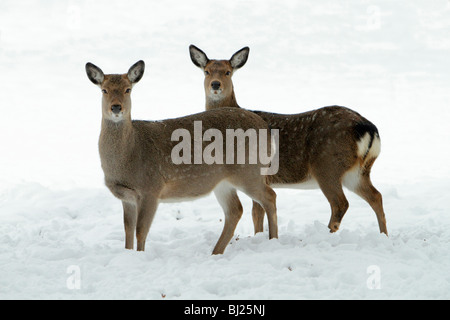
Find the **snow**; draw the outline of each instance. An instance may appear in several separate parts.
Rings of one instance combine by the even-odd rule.
[[[237,5],[232,2],[188,1],[25,1],[2,0],[0,7],[0,104],[4,120],[0,126],[0,299],[402,299],[450,299],[450,153],[449,106],[450,2],[444,0],[396,2],[388,1],[265,1],[247,0]],[[371,174],[375,185],[382,192],[390,237],[379,234],[375,214],[363,200],[347,191],[350,207],[337,234],[328,233],[329,205],[319,190],[276,189],[280,239],[268,240],[268,232],[254,236],[250,200],[241,194],[244,212],[233,240],[222,256],[210,256],[223,225],[223,214],[213,195],[191,202],[160,205],[147,240],[146,252],[125,251],[121,205],[104,186],[97,147],[101,116],[99,91],[87,78],[83,67],[89,60],[108,73],[123,73],[140,58],[147,63],[146,75],[132,92],[134,119],[164,119],[198,112],[204,109],[203,75],[190,61],[188,46],[194,43],[211,58],[227,58],[246,45],[250,47],[249,61],[233,76],[237,100],[242,107],[285,113],[300,112],[327,105],[341,104],[358,111],[378,126],[383,148]]]

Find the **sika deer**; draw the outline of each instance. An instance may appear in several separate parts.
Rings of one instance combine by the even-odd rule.
[[[171,157],[176,141],[173,141],[173,132],[179,129],[191,134],[190,139],[197,144],[192,134],[197,121],[201,121],[203,130],[216,129],[223,133],[228,129],[255,129],[268,130],[267,124],[258,116],[248,111],[228,108],[205,112],[185,117],[160,121],[131,121],[131,94],[133,86],[142,78],[145,66],[143,61],[139,61],[129,69],[128,73],[120,75],[112,74],[105,76],[101,69],[90,63],[85,66],[88,78],[102,90],[102,123],[99,141],[99,149],[102,168],[105,176],[105,184],[114,195],[122,201],[124,213],[125,236],[125,249],[133,249],[134,233],[136,232],[137,250],[144,251],[146,238],[159,203],[193,199],[214,192],[225,213],[225,221],[223,231],[214,249],[213,254],[222,254],[233,235],[234,231],[243,211],[236,190],[240,190],[262,205],[269,218],[270,238],[277,238],[276,194],[266,183],[266,179],[259,170],[266,165],[260,164],[209,164],[174,164]]]
[[[369,121],[356,112],[344,107],[332,106],[298,114],[281,114],[259,111],[253,111],[265,120],[271,128],[279,129],[279,170],[276,175],[268,176],[269,184],[275,187],[296,188],[320,188],[330,203],[332,213],[328,227],[332,233],[338,230],[342,219],[349,206],[343,191],[343,185],[366,200],[375,211],[381,233],[388,235],[382,201],[382,196],[372,184],[370,177],[371,168],[380,152],[380,138],[377,128]],[[190,55],[193,63],[205,72],[204,86],[206,98],[206,110],[224,107],[240,108],[237,103],[231,78],[234,72],[245,64],[248,58],[249,48],[245,47],[234,54],[230,60],[210,60],[203,51],[191,44]],[[253,201],[252,216],[256,233],[263,231],[264,209]]]

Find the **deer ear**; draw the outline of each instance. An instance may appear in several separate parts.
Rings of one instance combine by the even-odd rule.
[[[250,47],[244,47],[233,55],[230,60],[229,60],[233,69],[236,70],[244,66],[247,61],[250,49],[248,48]]]
[[[130,68],[127,75],[132,84],[134,84],[140,81],[143,76],[145,69],[145,65],[144,61],[140,60],[131,67]]]
[[[190,45],[189,50],[192,62],[198,67],[202,69],[204,69],[209,61],[209,60],[205,53],[194,45]]]
[[[93,64],[91,63],[87,63],[86,66],[86,72],[88,77],[94,84],[99,86],[103,83],[104,79],[104,74],[102,70]]]

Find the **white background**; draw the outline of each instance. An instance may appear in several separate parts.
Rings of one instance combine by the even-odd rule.
[[[449,125],[450,115],[450,2],[445,0],[419,1],[188,1],[0,1],[0,11],[0,145],[0,298],[91,298],[204,299],[401,298],[450,299],[450,212]],[[236,236],[223,256],[209,256],[221,230],[223,215],[213,196],[192,202],[160,206],[147,241],[146,253],[124,251],[121,205],[104,186],[97,148],[101,117],[100,92],[86,77],[84,66],[89,61],[101,67],[105,73],[125,73],[131,65],[142,58],[146,63],[146,73],[133,92],[133,119],[157,120],[195,113],[204,110],[203,74],[190,60],[188,46],[194,43],[211,58],[226,59],[245,45],[251,47],[248,63],[233,76],[238,103],[245,108],[283,113],[296,113],[334,104],[350,107],[377,124],[382,140],[382,152],[373,169],[372,181],[383,194],[390,238],[379,235],[374,213],[364,201],[347,191],[350,207],[337,234],[328,234],[329,206],[321,191],[278,190],[279,240],[268,241],[268,232],[253,237],[250,201],[243,195],[244,215],[236,231]],[[371,290],[369,270],[379,270],[381,288]],[[80,289],[66,285],[74,270],[80,270]]]

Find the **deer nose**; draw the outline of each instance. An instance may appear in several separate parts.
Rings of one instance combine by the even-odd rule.
[[[120,105],[113,105],[112,104],[111,109],[114,114],[119,114],[121,112],[122,108],[122,106]]]
[[[213,90],[218,90],[220,88],[221,84],[219,81],[213,81],[212,83],[211,81],[211,86]]]

